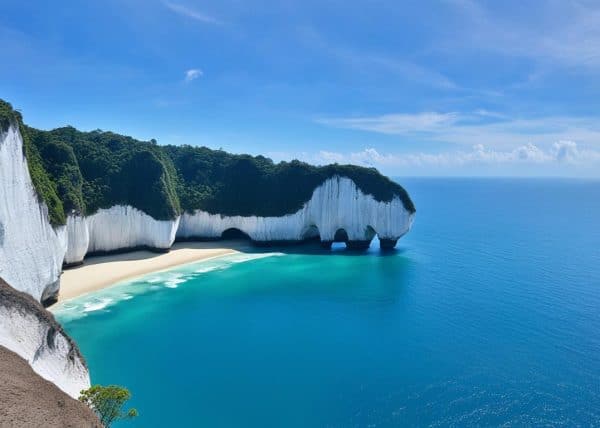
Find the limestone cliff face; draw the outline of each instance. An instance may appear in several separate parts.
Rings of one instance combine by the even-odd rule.
[[[157,220],[137,209],[129,206],[118,205],[108,209],[102,209],[89,217],[69,216],[67,221],[68,239],[67,254],[65,260],[66,265],[80,263],[86,254],[93,253],[106,252],[143,247],[155,250],[162,250],[166,251],[172,246],[179,223],[179,218],[171,221],[165,221]]]
[[[0,135],[0,345],[14,352],[27,361],[36,373],[55,384],[72,397],[77,398],[81,390],[90,386],[89,373],[76,347],[53,318],[38,302],[53,298],[58,293],[59,280],[68,240],[66,227],[53,228],[50,224],[46,206],[39,201],[32,183],[23,150],[23,141],[16,127],[10,126],[8,130]],[[7,285],[4,281],[10,283],[14,288]]]
[[[85,217],[73,214],[68,216],[66,225],[67,231],[67,250],[65,256],[64,263],[67,265],[74,265],[82,262],[85,256],[88,251],[90,238],[88,226]]]
[[[389,202],[378,202],[372,196],[362,193],[352,180],[344,177],[333,177],[314,190],[311,198],[298,212],[278,217],[238,216],[224,216],[199,210],[192,214],[187,213],[172,221],[159,221],[134,208],[126,206],[116,206],[85,218],[69,216],[67,224],[69,238],[66,263],[72,264],[81,262],[87,253],[107,252],[130,248],[145,247],[157,250],[168,250],[176,238],[185,239],[219,239],[227,229],[239,229],[257,243],[300,241],[318,236],[324,242],[339,240],[335,233],[344,230],[348,241],[368,244],[377,233],[382,242],[388,242],[392,245],[410,229],[414,216],[405,207],[398,196]]]
[[[14,352],[27,361],[35,372],[45,379],[49,380],[73,398],[78,398],[81,390],[89,388],[90,384],[89,372],[77,347],[54,319],[52,315],[47,311],[29,295],[15,290],[0,279],[0,345]]]
[[[406,210],[401,200],[397,197],[388,203],[376,201],[371,195],[365,195],[350,179],[340,176],[331,178],[315,189],[310,200],[297,212],[280,217],[234,216],[224,216],[205,212],[199,210],[192,214],[186,213],[182,216],[177,234],[178,238],[219,238],[226,229],[235,228],[247,234],[251,239],[258,242],[279,241],[297,241],[320,235],[321,242],[335,241],[337,231],[344,230],[349,241],[370,241],[377,232],[380,239],[397,240],[410,230],[414,215]]]
[[[67,232],[65,227],[53,228],[49,221],[47,207],[39,201],[32,183],[23,149],[23,141],[16,126],[10,126],[6,132],[0,134],[0,276],[19,290],[26,292],[40,302],[50,298],[58,293],[59,279],[67,246]]]

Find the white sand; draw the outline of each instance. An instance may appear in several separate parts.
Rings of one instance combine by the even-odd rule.
[[[61,277],[61,284],[58,298],[59,302],[107,287],[123,280],[127,280],[153,272],[164,270],[179,265],[237,253],[249,247],[247,243],[235,241],[220,241],[216,242],[187,242],[175,243],[169,253],[155,253],[147,251],[135,251],[126,253],[91,257],[84,260],[84,264],[73,268],[65,269]]]

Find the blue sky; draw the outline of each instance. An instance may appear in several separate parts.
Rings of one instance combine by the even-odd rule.
[[[3,65],[0,69],[0,96],[24,112],[26,123],[46,129],[69,124],[85,130],[111,130],[143,139],[156,138],[160,144],[190,144],[270,156],[276,160],[298,158],[313,163],[339,162],[373,166],[390,175],[417,175],[600,176],[600,3],[596,1],[487,1],[461,0],[429,1],[294,1],[104,0],[20,1],[4,0],[0,5],[0,44]]]

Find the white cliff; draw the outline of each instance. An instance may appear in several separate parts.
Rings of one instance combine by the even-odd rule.
[[[36,373],[55,384],[66,393],[77,399],[80,394],[81,390],[89,388],[90,384],[89,372],[76,346],[64,333],[62,329],[50,314],[27,294],[16,291],[0,280],[0,345],[16,353],[28,362]]]
[[[66,265],[71,265],[81,263],[87,252],[89,247],[89,231],[85,217],[77,215],[69,215],[67,218],[67,249],[64,261]]]
[[[24,155],[22,138],[16,127],[12,126],[0,136],[0,345],[16,353],[30,363],[35,372],[56,385],[74,398],[78,397],[81,390],[90,386],[89,373],[76,349],[51,316],[37,303],[53,297],[58,293],[60,275],[67,246],[67,227],[54,228],[50,225],[47,206],[39,201],[30,176],[27,161]],[[10,284],[13,288],[5,284],[3,280]]]
[[[67,246],[67,235],[65,227],[53,228],[50,224],[46,205],[39,202],[29,172],[26,159],[23,153],[23,141],[17,128],[11,125],[6,133],[0,134],[0,277],[17,289],[26,292],[41,302],[58,294],[59,279]]]
[[[255,242],[298,241],[317,236],[324,242],[334,241],[336,232],[341,229],[345,231],[349,241],[369,242],[376,233],[382,241],[390,241],[392,245],[410,229],[414,216],[406,209],[398,196],[387,202],[378,202],[370,195],[364,194],[350,178],[336,176],[326,181],[314,191],[311,198],[296,213],[275,217],[243,216],[225,216],[198,210],[192,214],[186,213],[173,221],[160,221],[130,206],[115,206],[109,209],[102,209],[93,215],[85,218],[70,216],[67,223],[69,234],[66,264],[80,263],[86,254],[97,252],[107,252],[130,248],[143,247],[167,251],[176,239],[219,239],[227,229],[235,228],[245,233]]]
[[[212,214],[199,210],[192,214],[183,213],[177,233],[177,238],[219,238],[226,229],[235,228],[247,234],[253,241],[289,241],[302,240],[319,233],[321,241],[333,241],[338,230],[344,229],[350,241],[370,241],[376,233],[380,239],[395,241],[409,231],[414,217],[404,206],[399,197],[395,197],[389,202],[378,202],[370,195],[365,195],[350,178],[336,176],[326,181],[314,191],[310,200],[297,212],[279,217],[233,216],[224,216],[217,214]]]
[[[65,262],[68,266],[82,262],[85,255],[90,253],[107,252],[144,247],[156,250],[167,250],[172,246],[179,223],[179,218],[169,221],[157,220],[137,209],[130,206],[117,205],[107,209],[101,209],[93,215],[84,218],[79,216],[68,216],[67,224],[68,236],[68,247]]]
[[[85,220],[89,231],[89,242],[88,253],[112,251],[123,248],[146,247],[161,250],[168,250],[174,242],[176,233],[179,223],[179,218],[171,221],[156,220],[134,207],[118,205],[108,209],[102,209]]]

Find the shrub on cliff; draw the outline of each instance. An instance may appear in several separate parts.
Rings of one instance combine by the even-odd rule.
[[[123,406],[131,397],[131,393],[125,388],[113,385],[107,386],[95,385],[86,390],[81,391],[81,395],[79,400],[89,406],[91,410],[95,412],[103,426],[107,428],[116,421],[126,419],[130,419],[138,416],[137,410],[133,408],[126,411],[123,410]]]

